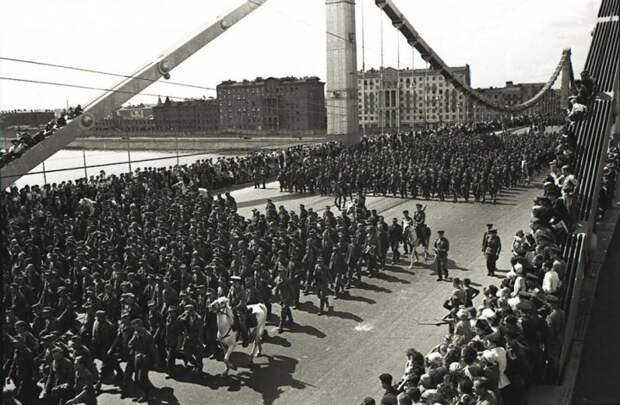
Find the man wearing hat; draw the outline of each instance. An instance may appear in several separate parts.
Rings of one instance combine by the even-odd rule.
[[[194,364],[194,372],[202,372],[203,366],[203,331],[204,327],[203,320],[195,310],[193,303],[189,303],[184,306],[185,311],[179,318],[183,324],[185,336],[185,339],[183,343],[183,348],[185,356],[190,362]]]
[[[149,378],[148,374],[153,362],[155,355],[155,348],[152,335],[147,331],[142,320],[138,318],[131,321],[131,325],[134,330],[133,336],[128,343],[128,347],[132,350],[134,356],[135,378],[135,382],[142,391],[142,395],[137,402],[145,402],[153,386]]]
[[[100,375],[100,379],[102,379],[108,374],[110,370],[114,371],[118,380],[122,380],[123,372],[115,356],[107,355],[108,351],[116,335],[116,331],[114,326],[106,317],[105,311],[101,310],[97,310],[95,314],[95,319],[93,324],[92,339],[92,343],[91,347],[94,358],[99,358],[102,362],[102,367]]]
[[[546,360],[545,375],[545,382],[550,383],[556,383],[558,378],[559,366],[562,344],[564,338],[565,322],[565,313],[560,307],[560,301],[557,296],[549,294],[545,298],[551,311],[545,319],[544,348],[544,352]]]
[[[402,239],[403,233],[403,229],[399,223],[397,218],[393,218],[391,224],[388,229],[388,237],[390,246],[392,253],[392,264],[394,264],[400,259],[399,245]]]
[[[234,275],[230,277],[232,285],[228,293],[229,302],[235,317],[235,322],[239,330],[242,340],[243,347],[247,347],[249,338],[247,328],[247,298],[241,282],[241,276]]]
[[[487,276],[494,276],[495,271],[497,270],[496,263],[499,257],[501,250],[501,241],[498,235],[496,229],[489,229],[486,242],[484,245],[485,247],[484,253],[486,258]]]
[[[408,254],[410,247],[413,251],[413,246],[409,242],[407,237],[410,227],[413,226],[414,221],[412,217],[410,217],[408,210],[404,210],[403,213],[402,223],[401,227],[403,231],[402,236],[404,252],[404,256]]]
[[[12,359],[9,360],[10,366],[7,377],[11,378],[16,386],[14,394],[17,399],[26,403],[35,403],[36,395],[38,388],[35,382],[35,376],[34,374],[36,367],[34,360],[35,351],[29,348],[24,338],[20,336],[16,338],[10,338],[13,348],[13,352]]]
[[[72,362],[67,358],[63,349],[58,346],[56,346],[51,349],[53,358],[49,374],[44,387],[42,397],[51,399],[53,402],[62,403],[73,396],[74,370]]]
[[[163,341],[163,332],[165,320],[164,316],[160,313],[154,300],[150,300],[147,304],[148,308],[147,321],[148,329],[149,333],[153,336],[155,345],[157,349],[158,357],[153,360],[157,362],[160,360],[165,358],[165,353]]]
[[[444,235],[445,232],[442,230],[438,230],[438,238],[434,242],[434,250],[436,257],[436,269],[438,276],[437,281],[442,281],[443,278],[448,279],[448,270],[447,266],[448,260],[448,254],[450,246],[449,241]]]
[[[490,224],[486,224],[487,229],[485,231],[482,238],[482,246],[481,250],[483,254],[485,253],[487,245],[487,240],[489,233],[489,231],[493,228],[493,224],[489,223]]]
[[[175,306],[168,307],[164,326],[163,337],[166,354],[166,368],[169,376],[174,376],[174,368],[180,340],[183,335],[184,327],[183,322],[178,317],[178,312]]]

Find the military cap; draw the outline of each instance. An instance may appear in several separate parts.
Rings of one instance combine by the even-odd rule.
[[[437,233],[439,234],[443,234],[446,232],[443,230],[438,230]]]

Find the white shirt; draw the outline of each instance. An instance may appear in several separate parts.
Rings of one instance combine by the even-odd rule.
[[[502,347],[496,347],[492,349],[489,349],[495,356],[498,362],[499,374],[499,381],[498,388],[501,389],[507,386],[511,383],[509,379],[505,373],[507,366],[507,357],[506,350]]]
[[[560,282],[558,274],[553,270],[549,270],[551,271],[546,272],[543,279],[542,288],[545,293],[550,294],[555,293],[560,286],[561,282]]]

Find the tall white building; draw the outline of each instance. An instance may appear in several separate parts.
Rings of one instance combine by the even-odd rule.
[[[436,127],[446,123],[471,121],[472,117],[472,109],[471,102],[443,77],[439,72],[432,69],[396,69],[388,67],[380,70],[373,69],[358,73],[358,105],[359,121],[362,132],[375,133],[375,132],[417,129],[428,127]],[[471,80],[469,64],[462,67],[454,67],[450,68],[460,80],[469,85]]]

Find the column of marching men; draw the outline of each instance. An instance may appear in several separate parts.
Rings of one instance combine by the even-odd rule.
[[[238,215],[235,199],[229,194],[212,196],[206,189],[244,180],[261,187],[270,174],[319,157],[340,167],[378,155],[376,163],[417,141],[419,137],[405,134],[364,140],[360,146],[347,148],[335,143],[290,148],[281,153],[253,154],[246,158],[225,158],[182,167],[140,170],[119,176],[101,174],[87,179],[41,187],[14,188],[2,194],[3,255],[5,259],[3,302],[6,309],[3,337],[3,364],[7,375],[16,386],[15,396],[28,404],[40,396],[52,404],[94,403],[103,380],[112,374],[125,395],[137,387],[139,399],[147,399],[152,387],[147,372],[158,367],[173,376],[178,373],[177,358],[198,374],[204,370],[204,358],[217,352],[215,316],[209,309],[210,301],[227,295],[235,309],[240,338],[247,344],[244,305],[263,301],[280,332],[294,325],[293,314],[301,293],[318,295],[319,314],[328,313],[337,298],[364,276],[372,277],[384,268],[391,247],[393,262],[398,260],[401,243],[413,259],[412,243],[419,239],[438,256],[439,275],[447,277],[448,238],[438,237],[431,246],[417,207],[409,225],[408,214],[390,224],[375,211],[366,209],[365,194],[370,191],[363,182],[336,197],[356,196],[354,203],[344,210],[327,208],[319,213],[303,206],[291,211],[268,201],[264,211],[255,210],[249,219]],[[473,144],[499,156],[514,155],[533,169],[547,161],[551,136],[532,132],[512,138],[501,136],[472,136],[470,142],[458,141],[459,148],[447,148],[456,158],[441,155],[440,161],[468,167],[457,158],[471,152]],[[431,139],[456,140],[465,135],[459,129],[452,133],[443,131],[417,135],[436,147]],[[496,162],[479,161],[475,167],[495,167]],[[319,180],[317,191],[334,192]],[[279,317],[271,314],[272,303],[278,303]],[[102,367],[95,366],[95,359],[100,360]],[[345,201],[337,200],[342,209]]]

